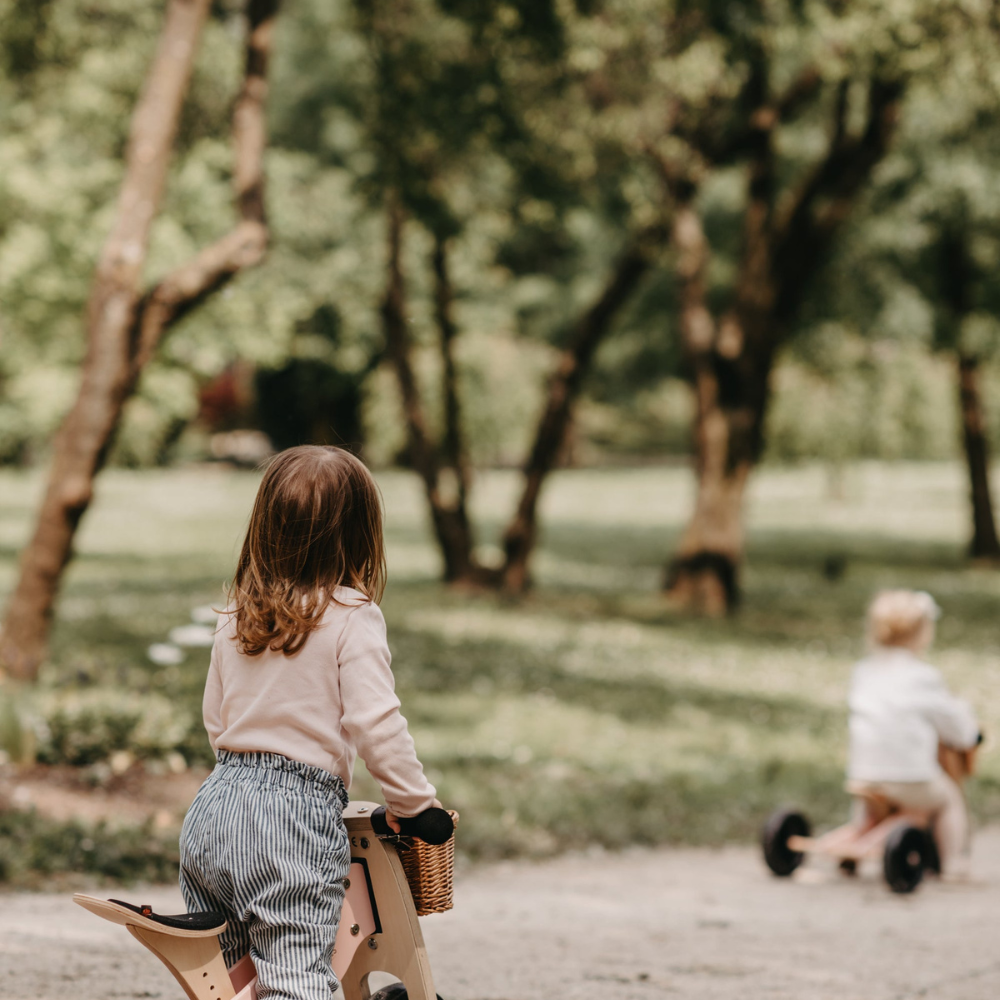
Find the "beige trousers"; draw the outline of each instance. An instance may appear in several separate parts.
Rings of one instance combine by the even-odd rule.
[[[952,873],[963,869],[967,864],[970,847],[968,818],[964,796],[958,784],[942,771],[929,782],[848,782],[848,790],[856,795],[864,791],[879,795],[902,808],[930,812],[933,816],[933,829],[944,873]],[[859,807],[864,808],[863,802],[856,800]]]

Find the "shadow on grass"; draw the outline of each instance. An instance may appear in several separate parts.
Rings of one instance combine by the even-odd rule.
[[[543,694],[561,702],[616,716],[626,722],[661,722],[668,725],[672,713],[682,707],[696,707],[716,718],[783,729],[804,728],[815,734],[836,731],[844,726],[845,713],[795,698],[764,694],[729,691],[709,686],[630,676],[619,678],[596,676],[569,671],[559,666],[558,657],[550,653],[531,654],[522,646],[493,641],[486,643],[461,642],[444,644],[432,636],[396,628],[393,641],[397,652],[396,678],[401,692],[426,693],[471,690],[487,698],[491,692],[511,694]],[[436,720],[428,718],[418,720],[430,726]]]
[[[832,768],[821,771],[775,760],[754,766],[731,760],[721,767],[719,777],[710,783],[701,776],[674,774],[648,779],[617,777],[580,768],[568,774],[556,769],[521,767],[482,760],[456,760],[448,771],[457,775],[442,790],[462,813],[461,850],[480,858],[542,856],[595,844],[616,850],[631,845],[697,844],[712,845],[755,839],[765,817],[779,804],[791,802],[804,809],[820,826],[840,822],[848,807],[840,772]]]
[[[809,568],[820,578],[828,570],[827,561],[832,557],[842,560],[847,574],[854,567],[885,567],[959,570],[969,565],[962,547],[945,542],[896,539],[874,532],[821,529],[799,530],[791,528],[779,530],[755,529],[747,539],[747,560],[753,566]],[[676,529],[654,530],[647,527],[612,526],[562,521],[542,526],[538,552],[589,566],[614,568],[665,567],[680,536]]]

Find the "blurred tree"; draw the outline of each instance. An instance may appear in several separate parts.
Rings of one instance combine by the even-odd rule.
[[[366,185],[388,215],[388,272],[382,310],[387,356],[396,374],[406,429],[408,459],[424,482],[432,523],[443,557],[445,578],[451,582],[499,583],[516,592],[527,584],[527,561],[535,540],[537,503],[542,483],[559,458],[572,411],[594,352],[650,264],[656,227],[636,223],[619,188],[632,169],[622,149],[592,133],[591,101],[580,89],[567,51],[576,12],[538,3],[485,8],[480,5],[384,0],[357,5],[359,23],[372,55],[371,99],[358,114],[376,163]],[[484,216],[507,215],[516,228],[498,248],[497,258],[515,273],[569,274],[578,263],[565,223],[573,209],[607,214],[617,240],[627,246],[606,287],[577,320],[560,313],[557,330],[571,330],[560,348],[525,471],[525,487],[515,515],[504,535],[505,561],[499,571],[479,564],[467,506],[470,478],[456,348],[455,292],[450,262],[458,238]],[[403,238],[411,224],[431,235],[432,313],[440,361],[440,418],[431,420],[414,363],[415,340],[404,272]]]
[[[975,310],[974,285],[977,276],[975,264],[969,249],[971,233],[946,229],[939,243],[944,306],[949,334],[956,360],[963,443],[969,477],[972,523],[972,530],[969,551],[973,558],[1000,561],[1000,541],[997,536],[989,474],[989,451],[980,381],[981,347],[969,343],[969,337],[962,337],[963,329]]]
[[[234,183],[239,220],[233,230],[142,293],[140,286],[152,225],[162,197],[171,152],[200,37],[210,6],[207,0],[174,0],[168,5],[159,44],[133,117],[125,160],[125,172],[112,229],[96,269],[87,314],[88,348],[76,401],[56,437],[55,452],[34,535],[22,554],[20,575],[0,633],[0,663],[15,678],[33,680],[46,651],[48,630],[62,573],[71,555],[73,536],[92,498],[93,480],[105,462],[126,401],[165,331],[242,269],[256,264],[263,255],[267,238],[263,197],[264,106],[267,63],[278,0],[248,0],[248,27],[244,84],[233,111]]]
[[[447,579],[526,587],[545,478],[568,454],[567,437],[583,403],[580,455],[603,420],[608,441],[623,441],[626,410],[647,441],[669,424],[659,446],[683,450],[678,429],[693,411],[699,500],[671,573],[674,597],[719,610],[735,598],[743,545],[740,515],[744,485],[765,443],[774,359],[803,332],[782,376],[793,402],[779,403],[774,455],[940,454],[942,433],[925,434],[942,379],[920,336],[889,351],[864,311],[908,317],[910,306],[944,319],[943,292],[924,292],[938,277],[929,245],[912,262],[905,255],[906,225],[930,231],[914,208],[888,215],[915,183],[887,154],[900,106],[907,164],[919,151],[926,114],[912,96],[946,82],[950,107],[963,113],[948,142],[964,150],[970,126],[958,65],[978,60],[983,9],[966,2],[598,0],[514,0],[494,5],[455,0],[300,0],[278,27],[269,115],[269,253],[259,268],[183,314],[126,403],[112,458],[136,464],[205,453],[195,425],[199,388],[237,368],[258,391],[258,420],[280,447],[310,439],[364,445],[375,462],[403,460],[420,474]],[[79,322],[100,234],[110,226],[128,119],[162,10],[158,3],[106,0],[99,13],[85,0],[0,1],[0,287],[5,339],[0,361],[0,460],[30,460],[68,409],[80,360]],[[175,142],[175,166],[150,237],[146,281],[153,285],[230,222],[230,178],[222,126],[240,70],[230,41],[238,0],[213,3]],[[480,464],[519,465],[526,474],[496,564],[482,565],[468,508],[473,469]],[[857,238],[866,249],[855,291],[837,277],[856,265],[830,253]],[[984,280],[975,277],[963,343],[989,310]],[[968,246],[978,274],[986,274],[981,226]],[[899,224],[893,250],[878,249],[879,232]],[[847,223],[870,216],[872,223],[839,240]],[[671,271],[660,262],[672,232]],[[819,417],[815,387],[827,389]]]
[[[688,10],[684,28],[728,47],[727,65],[741,67],[741,81],[726,98],[696,109],[681,108],[678,129],[694,156],[661,155],[663,174],[682,206],[675,221],[681,331],[696,398],[695,445],[698,486],[695,510],[666,573],[666,590],[676,603],[720,615],[738,601],[738,575],[743,555],[742,504],[748,477],[761,455],[772,368],[778,351],[801,326],[802,310],[842,228],[891,145],[906,89],[916,79],[941,73],[968,42],[981,11],[967,10],[963,4],[876,5],[860,0],[851,4],[746,3],[711,5]],[[735,170],[746,185],[739,203],[740,238],[730,253],[732,279],[713,282],[713,252],[707,237],[698,189]]]
[[[1000,555],[990,487],[987,423],[981,388],[982,363],[997,356],[1000,345],[1000,298],[993,276],[1000,261],[1000,189],[993,165],[999,150],[997,136],[1000,81],[996,31],[983,31],[967,39],[960,59],[945,74],[913,84],[897,151],[887,165],[884,178],[875,184],[864,217],[852,228],[851,245],[833,261],[829,293],[813,307],[838,313],[873,338],[908,340],[949,356],[954,367],[962,442],[969,476],[971,521],[970,556],[997,561]],[[910,318],[902,324],[893,318],[902,315]]]
[[[468,97],[484,84],[483,73],[465,36],[433,5],[400,0],[356,4],[357,20],[370,54],[372,85],[359,117],[368,143],[374,154],[375,170],[365,186],[386,216],[386,280],[380,311],[384,333],[386,357],[395,373],[406,430],[406,459],[423,481],[434,533],[442,554],[446,581],[471,582],[485,575],[474,555],[475,544],[468,510],[469,470],[462,421],[455,355],[454,293],[449,268],[449,241],[462,227],[446,193],[449,179],[475,168],[477,140],[483,140],[483,123],[477,102]],[[441,430],[433,432],[414,366],[414,349],[403,257],[404,233],[411,218],[431,235],[432,309],[441,372]]]

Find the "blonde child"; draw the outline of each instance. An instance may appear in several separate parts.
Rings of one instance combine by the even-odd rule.
[[[854,667],[850,691],[850,749],[847,789],[856,795],[876,794],[904,808],[927,811],[934,815],[934,831],[944,873],[961,872],[967,863],[968,823],[962,790],[941,768],[938,762],[939,742],[958,750],[971,749],[980,740],[978,723],[969,705],[949,692],[939,672],[922,659],[933,641],[940,610],[928,593],[894,589],[877,594],[867,613],[871,653]]]
[[[391,827],[398,830],[397,817],[415,815],[437,803],[435,790],[425,777],[395,694],[384,621],[378,606],[386,576],[378,489],[364,464],[341,448],[304,446],[282,452],[269,464],[258,492],[225,611],[214,644],[204,698],[204,720],[218,763],[196,796],[182,829],[180,883],[189,910],[223,912],[229,924],[221,942],[228,965],[249,951],[257,971],[259,1000],[327,1000],[338,986],[330,961],[350,863],[349,843],[342,816],[357,754],[383,789]]]

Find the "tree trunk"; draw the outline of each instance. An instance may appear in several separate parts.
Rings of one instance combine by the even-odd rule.
[[[770,372],[767,315],[773,299],[766,272],[766,255],[759,251],[760,224],[766,212],[760,204],[750,215],[740,284],[734,308],[717,323],[707,307],[705,274],[710,255],[700,218],[693,205],[694,191],[689,189],[676,210],[673,237],[677,255],[681,338],[691,373],[696,403],[694,429],[697,487],[694,511],[665,574],[665,590],[674,605],[717,617],[735,608],[739,599],[738,577],[744,549],[742,502],[748,477],[759,456]]]
[[[1000,562],[1000,541],[997,536],[991,497],[989,474],[989,456],[979,384],[979,362],[975,356],[958,353],[958,373],[964,447],[969,475],[973,525],[973,533],[969,548],[971,558]]]
[[[387,289],[381,309],[386,339],[386,352],[397,376],[407,431],[410,461],[423,482],[431,514],[433,530],[444,560],[444,578],[448,583],[475,582],[480,572],[474,558],[471,526],[467,514],[462,474],[456,468],[454,488],[450,490],[442,480],[442,464],[437,449],[430,436],[412,363],[401,258],[404,212],[397,198],[391,198],[388,207],[388,245],[389,249]],[[442,348],[446,358],[450,358],[454,329],[451,324],[449,295],[438,288],[438,319],[445,318],[447,329],[441,328]],[[457,395],[448,403],[449,392],[454,393],[453,384],[450,390],[446,387],[446,422],[458,419]],[[449,446],[453,457],[460,455],[460,437],[454,436]],[[446,360],[446,381],[454,376],[452,363]],[[451,433],[457,436],[457,423]]]
[[[609,282],[598,300],[577,323],[569,344],[561,353],[556,369],[549,383],[545,405],[538,427],[533,447],[524,468],[525,482],[517,510],[504,535],[505,562],[502,571],[502,586],[509,593],[521,593],[528,587],[528,563],[537,535],[537,506],[544,481],[555,466],[564,445],[574,406],[596,350],[611,328],[616,317],[650,266],[650,249],[643,240],[637,240],[621,258]]]
[[[746,482],[761,453],[771,370],[776,352],[797,317],[809,284],[821,267],[832,242],[876,164],[884,156],[896,126],[903,85],[874,78],[869,85],[867,121],[860,133],[848,132],[848,86],[842,83],[837,91],[827,152],[780,211],[776,211],[777,179],[772,143],[774,129],[781,120],[781,104],[767,99],[766,67],[761,63],[748,95],[762,102],[749,119],[745,143],[750,160],[740,268],[731,309],[717,322],[706,306],[704,274],[709,254],[690,186],[667,178],[679,202],[673,234],[678,253],[681,333],[694,381],[697,409],[694,437],[698,483],[695,509],[664,579],[668,596],[680,606],[717,616],[735,607],[739,598],[738,576],[744,549],[741,509]]]
[[[277,0],[250,0],[246,76],[234,117],[235,184],[241,219],[235,229],[141,297],[140,284],[151,226],[160,206],[175,132],[210,0],[170,0],[159,46],[133,117],[115,223],[99,259],[87,311],[87,347],[77,399],[55,438],[52,466],[33,537],[22,554],[20,575],[0,635],[0,664],[15,678],[33,681],[45,654],[60,578],[71,556],[75,531],[92,498],[94,478],[103,467],[126,401],[165,330],[243,267],[258,262],[266,244],[262,196],[263,104],[266,93],[266,67]]]
[[[665,587],[669,598],[675,605],[716,617],[734,609],[739,599],[739,570],[743,559],[744,539],[742,508],[745,487],[754,463],[753,457],[737,444],[742,438],[740,423],[744,413],[723,408],[720,402],[718,377],[707,369],[697,376],[698,404],[694,430],[697,461],[697,490],[694,510],[667,571]]]
[[[437,322],[442,363],[442,388],[444,415],[444,431],[442,443],[443,466],[451,471],[455,478],[453,488],[458,506],[466,512],[470,476],[463,431],[457,372],[454,354],[454,345],[457,329],[452,315],[454,294],[449,272],[446,241],[436,236],[433,257],[433,268],[435,276],[435,314]]]
[[[674,605],[716,617],[735,609],[740,599],[739,574],[744,554],[742,507],[746,484],[759,459],[763,441],[763,423],[768,400],[772,355],[749,351],[738,318],[732,314],[723,319],[713,346],[693,359],[696,402],[694,434],[697,485],[694,511],[665,574],[665,590]]]

